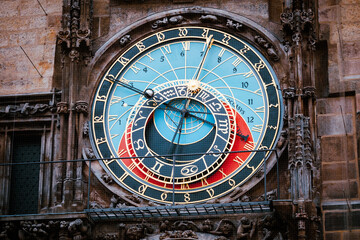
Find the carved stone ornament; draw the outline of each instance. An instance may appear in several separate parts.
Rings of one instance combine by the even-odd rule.
[[[128,44],[131,40],[131,36],[130,35],[126,35],[122,37],[119,41],[120,45],[123,47]]]
[[[226,26],[231,29],[233,29],[239,31],[242,29],[243,25],[240,23],[234,21],[230,19],[227,19],[227,21]]]
[[[174,16],[169,19],[169,22],[172,24],[177,24],[181,23],[184,19],[184,17],[180,15],[176,15],[178,16]]]
[[[108,184],[112,184],[114,182],[111,176],[106,173],[104,173],[101,177],[101,178],[104,182]]]
[[[0,117],[6,117],[11,115],[26,116],[44,113],[53,109],[53,106],[52,106],[48,104],[38,104],[32,105],[28,103],[23,103],[25,104],[13,105],[9,105],[2,107],[0,107]]]
[[[315,96],[315,87],[309,86],[303,88],[303,93],[302,97],[307,98],[313,98],[314,100]]]
[[[76,112],[81,113],[87,114],[88,112],[88,103],[84,101],[77,101],[74,106]]]
[[[261,36],[257,35],[254,37],[256,42],[262,47],[265,49],[270,58],[274,61],[278,61],[279,59],[279,57],[276,51],[272,45],[263,38]]]
[[[296,94],[295,93],[295,88],[291,87],[289,88],[287,88],[283,90],[283,95],[285,99],[291,99],[295,98]]]
[[[293,10],[286,8],[282,14],[281,12],[280,19],[283,26],[283,30],[285,37],[290,37],[291,41],[298,45],[300,41],[302,41],[305,36],[308,40],[309,38],[310,49],[314,49],[316,41],[314,33],[314,14],[312,9],[308,9],[306,10],[297,8]],[[287,46],[291,43],[288,41]]]
[[[89,136],[89,123],[87,120],[83,125],[83,136],[85,137]]]
[[[166,17],[164,18],[156,21],[152,24],[152,28],[155,29],[159,28],[160,27],[166,26],[168,23],[168,18]]]
[[[58,102],[57,105],[57,113],[60,114],[65,114],[69,113],[69,107],[67,102]]]
[[[20,221],[17,225],[12,222],[6,222],[1,226],[0,231],[0,239],[17,239],[21,240],[36,239],[45,240],[50,239],[69,240],[67,239],[80,240],[85,240],[90,238],[91,232],[90,227],[88,223],[80,219],[77,219],[73,221],[38,221],[34,220],[24,221]]]
[[[206,23],[217,23],[219,22],[217,17],[213,15],[202,15],[199,19],[201,22]]]

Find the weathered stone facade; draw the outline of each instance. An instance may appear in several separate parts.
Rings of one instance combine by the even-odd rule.
[[[0,7],[0,164],[0,239],[358,239],[360,235],[359,185],[360,127],[360,19],[360,4],[358,0],[244,0],[171,0],[167,1],[147,0],[48,0],[44,1],[4,0]],[[268,59],[276,72],[283,94],[285,110],[283,132],[277,147],[279,158],[279,174],[277,174],[275,153],[270,157],[267,170],[267,195],[264,194],[264,168],[248,184],[222,199],[208,204],[261,202],[265,199],[276,200],[271,202],[271,213],[242,213],[195,216],[135,217],[107,222],[104,216],[97,219],[95,213],[83,210],[108,208],[151,207],[157,209],[158,205],[128,193],[114,195],[118,187],[96,162],[88,163],[95,158],[89,139],[89,109],[98,81],[109,61],[120,53],[129,44],[159,28],[167,28],[173,24],[211,26],[233,32],[253,43]],[[11,173],[12,146],[14,135],[23,133],[33,134],[41,137],[38,216],[13,216],[9,208]],[[85,161],[62,161],[80,158]],[[277,175],[280,183],[277,187]]]

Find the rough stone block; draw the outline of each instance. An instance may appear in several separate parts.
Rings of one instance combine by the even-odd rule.
[[[60,15],[50,15],[52,16],[48,16],[47,21],[48,28],[49,27],[55,27],[59,29],[60,31],[61,23],[62,16]]]
[[[0,47],[4,47],[8,46],[9,42],[9,35],[7,33],[1,32],[0,33]]]
[[[355,144],[353,136],[348,136],[346,141],[346,136],[333,136],[329,137],[322,137],[321,140],[321,146],[322,162],[346,161],[348,160],[350,161],[355,159]]]
[[[110,17],[101,17],[100,20],[100,32],[101,36],[107,35],[109,33],[110,21]]]
[[[335,22],[337,17],[337,6],[330,6],[332,7],[328,7],[324,8],[324,7],[319,9],[319,21],[320,23],[327,22]]]
[[[43,16],[41,15],[45,16],[45,13],[41,7],[37,2],[27,1],[22,1],[21,3],[20,12],[20,16]]]
[[[3,17],[11,17],[18,16],[19,14],[19,1],[1,1],[0,14],[0,18]]]
[[[338,1],[336,0],[319,0],[318,3],[319,7],[321,8],[323,6],[328,6],[337,5],[338,3]]]
[[[333,231],[344,230],[355,229],[360,227],[360,211],[353,211],[349,212],[347,211],[345,212],[329,212],[325,213],[325,231]],[[342,239],[360,239],[358,236],[360,236],[358,230],[354,231],[348,232],[346,234],[344,231],[344,238]]]
[[[343,239],[348,239],[350,240],[355,239],[353,240],[357,239],[360,239],[360,231],[356,230],[352,230],[351,232],[349,231],[344,232],[343,235]]]
[[[330,233],[326,233],[325,236],[325,240],[340,240],[341,238],[341,233],[339,232],[334,232]]]
[[[354,22],[359,21],[360,11],[360,5],[358,1],[357,4],[346,5],[342,5],[340,9],[341,9],[341,22]]]
[[[356,179],[356,166],[354,162],[352,162],[347,165],[347,163],[343,163],[323,164],[322,167],[322,180],[324,181],[339,180]]]
[[[344,61],[343,64],[344,71],[343,72],[345,76],[348,75],[360,75],[360,67],[359,69],[360,64],[360,60],[347,60],[349,61]]]
[[[107,0],[94,0],[93,2],[94,16],[109,16],[110,11],[109,10],[109,1]]]
[[[325,114],[323,115],[318,115],[317,118],[318,136],[332,135],[351,134],[353,133],[353,116],[350,114],[337,115],[333,114]]]
[[[320,114],[341,114],[341,112],[344,114],[351,114],[353,113],[354,105],[353,97],[351,96],[346,96],[348,97],[330,98],[318,99],[316,103],[317,113]]]
[[[357,182],[353,181],[336,181],[338,182],[327,183],[323,183],[322,194],[323,199],[327,200],[332,199],[340,199],[353,198],[357,198],[358,196],[358,186]]]
[[[350,23],[343,23],[341,26],[342,40],[345,41],[353,41],[360,40],[360,33],[359,22],[352,22]]]
[[[351,42],[349,43],[344,43],[343,45],[343,49],[342,53],[344,58],[347,59],[360,58],[360,42]]]

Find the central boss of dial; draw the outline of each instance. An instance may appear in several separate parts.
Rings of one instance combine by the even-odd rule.
[[[134,156],[138,157],[146,172],[150,171],[161,181],[165,183],[190,183],[212,174],[223,162],[227,156],[226,152],[231,150],[235,137],[236,127],[235,114],[226,99],[216,90],[208,85],[199,82],[195,92],[192,82],[179,80],[157,86],[154,90],[154,95],[150,98],[142,97],[135,106],[129,118],[126,136],[128,149]]]

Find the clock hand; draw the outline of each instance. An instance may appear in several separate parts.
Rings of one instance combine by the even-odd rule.
[[[149,99],[153,97],[154,95],[154,91],[151,89],[147,89],[144,91],[141,90],[131,85],[119,80],[120,79],[116,79],[112,76],[107,76],[107,79],[118,84],[135,92],[145,96],[145,97]]]
[[[199,120],[209,124],[213,126],[217,126],[215,124],[208,121],[193,114],[191,114],[189,110],[186,110],[186,116],[191,117],[192,117]],[[162,103],[166,106],[173,110],[180,112],[182,112],[185,108],[182,110],[179,109],[170,105],[167,103]],[[187,102],[190,100],[189,98]]]
[[[236,134],[237,135],[239,136],[246,142],[249,137],[249,135],[244,135],[242,134],[240,129],[238,127]]]
[[[170,154],[173,147],[173,144],[176,137],[177,133],[180,129],[181,132],[183,121],[187,112],[188,111],[184,108],[185,109],[181,110],[181,117],[179,121],[179,123],[172,139],[169,151],[167,152]]]
[[[198,81],[199,76],[203,67],[205,60],[210,49],[214,41],[213,36],[214,35],[210,35],[210,37],[206,39],[206,43],[205,44],[207,45],[206,49],[204,53],[204,55],[197,70],[195,77],[196,78],[192,79]]]

